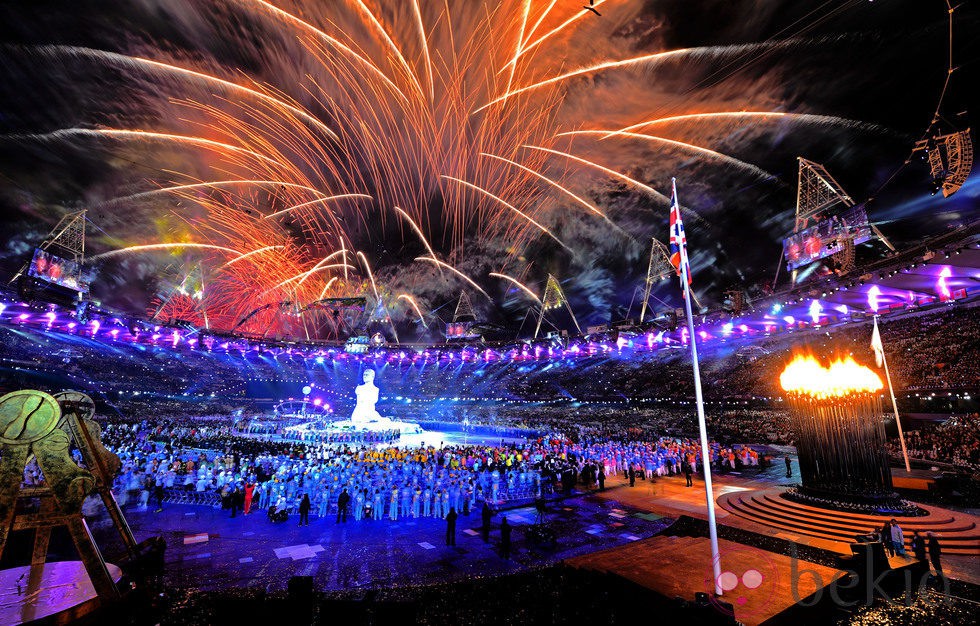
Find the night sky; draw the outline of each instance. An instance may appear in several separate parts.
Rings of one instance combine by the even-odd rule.
[[[293,214],[275,224],[266,241],[285,241],[294,267],[308,269],[330,252],[341,230],[352,249],[362,250],[406,337],[420,332],[399,293],[413,294],[423,309],[449,319],[461,289],[467,289],[481,318],[517,328],[532,302],[489,271],[513,275],[541,296],[548,272],[557,276],[583,326],[637,315],[651,237],[666,240],[667,202],[594,168],[505,139],[522,134],[630,177],[669,197],[670,177],[676,177],[686,220],[697,293],[705,304],[721,302],[725,290],[736,285],[757,296],[774,280],[782,239],[792,228],[798,155],[823,164],[857,202],[867,201],[869,217],[898,247],[976,219],[980,188],[976,175],[953,197],[931,196],[928,165],[917,158],[901,167],[929,126],[941,94],[948,61],[947,9],[943,0],[899,0],[814,2],[717,0],[605,1],[598,15],[583,16],[526,56],[512,84],[526,85],[587,66],[681,48],[700,48],[667,60],[589,72],[525,94],[501,106],[528,107],[500,124],[500,137],[467,152],[476,135],[485,83],[512,54],[524,4],[454,0],[444,3],[419,0],[429,48],[423,51],[409,2],[373,0],[365,5],[392,39],[390,47],[355,2],[275,2],[270,3],[304,19],[341,41],[351,42],[399,85],[416,83],[442,133],[433,140],[399,112],[377,137],[396,157],[383,163],[361,146],[345,148],[339,175],[315,158],[303,161],[303,175],[326,187],[370,194],[374,202],[343,201],[332,207],[334,219]],[[64,129],[136,129],[225,139],[214,111],[242,116],[235,97],[198,81],[141,70],[101,51],[171,63],[241,84],[269,86],[325,124],[343,131],[372,127],[386,102],[351,96],[354,88],[378,79],[353,62],[351,75],[327,81],[323,62],[301,45],[316,38],[255,1],[156,0],[7,3],[0,6],[0,274],[11,275],[67,209],[89,208],[89,255],[133,245],[192,240],[232,246],[235,235],[215,227],[209,212],[167,194],[111,204],[110,200],[174,184],[259,176],[240,163],[230,165],[202,149],[155,141],[108,140],[81,133],[49,135]],[[106,304],[142,314],[211,260],[184,251],[118,256],[101,263],[92,294]],[[980,8],[967,2],[955,11],[952,74],[934,130],[948,132],[974,126],[978,103],[969,99],[978,79]],[[590,214],[564,194],[532,177],[508,178],[456,162],[479,159],[486,145],[509,151],[604,212],[606,220]],[[569,131],[622,128],[641,121],[700,113],[743,111],[790,113],[795,115],[668,120],[636,131],[657,139],[554,136]],[[467,218],[451,211],[457,182],[439,177],[451,171],[459,178],[474,177],[554,234],[554,238],[487,196],[468,195]],[[415,218],[438,257],[476,280],[489,298],[430,264],[413,260],[428,250],[391,208],[399,203]],[[454,77],[467,109],[458,115],[434,104],[451,83],[437,81],[426,95],[425,51],[438,75]],[[559,0],[533,34],[545,33],[580,11],[581,1]],[[242,220],[282,208],[273,193],[251,193]],[[240,293],[251,288],[208,269],[204,293]],[[654,294],[665,306],[679,303],[677,282],[661,282]],[[283,298],[269,289],[280,280],[262,275],[253,300]],[[306,148],[276,144],[283,134],[271,131],[264,138],[288,159]],[[227,320],[240,318],[245,305],[215,296],[215,310],[227,306]],[[525,33],[550,2],[532,1]],[[393,48],[403,53],[415,77],[402,73]],[[678,141],[717,151],[725,157],[678,146]],[[474,55],[454,61],[465,69],[453,71],[453,49]],[[466,39],[477,31],[486,41],[468,49]],[[416,165],[434,144],[439,157]],[[323,273],[313,294],[335,273]],[[215,107],[202,114],[190,102]],[[350,280],[347,294],[364,287]],[[479,20],[494,14],[490,30]],[[488,223],[472,216],[485,209]]]

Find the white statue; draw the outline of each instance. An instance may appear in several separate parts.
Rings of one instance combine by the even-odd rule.
[[[372,422],[382,421],[384,418],[376,411],[376,405],[379,398],[379,389],[374,383],[375,375],[375,371],[371,369],[366,369],[363,374],[363,384],[359,385],[355,388],[356,401],[356,405],[351,416],[351,421],[355,424],[366,424]]]

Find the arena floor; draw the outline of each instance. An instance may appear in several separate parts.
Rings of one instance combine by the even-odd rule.
[[[268,521],[264,510],[231,518],[226,510],[194,505],[166,505],[163,512],[127,508],[125,514],[138,540],[159,534],[166,538],[167,582],[176,586],[211,590],[233,588],[285,589],[291,576],[313,576],[315,587],[323,590],[362,589],[443,582],[469,576],[508,573],[650,537],[673,521],[592,495],[579,495],[552,503],[546,516],[560,537],[555,550],[531,550],[523,531],[537,519],[534,507],[505,510],[495,515],[489,543],[484,543],[479,533],[481,519],[478,510],[458,519],[456,547],[445,546],[446,521],[433,518],[357,521],[338,524],[334,517],[319,519],[312,515],[309,527],[298,527],[298,515],[279,525]],[[501,514],[514,526],[511,561],[504,561],[498,554]],[[117,541],[108,528],[93,528],[101,545]]]

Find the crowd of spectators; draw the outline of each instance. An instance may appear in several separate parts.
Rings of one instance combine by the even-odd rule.
[[[650,351],[606,350],[594,355],[546,355],[537,359],[443,360],[421,364],[411,359],[357,359],[351,356],[325,367],[322,359],[296,351],[213,351],[165,342],[151,345],[113,340],[111,333],[94,337],[43,328],[0,324],[0,388],[19,388],[30,384],[74,388],[118,398],[142,395],[242,400],[259,395],[300,395],[300,389],[309,383],[324,400],[340,412],[353,405],[353,391],[365,366],[378,369],[382,398],[434,402],[475,399],[503,402],[606,402],[693,398],[693,383],[688,352],[682,348]],[[793,352],[804,349],[825,357],[851,353],[861,362],[871,362],[869,321],[823,327],[706,341],[702,347],[701,369],[704,394],[710,400],[779,397],[778,375]],[[947,389],[976,389],[980,384],[980,318],[975,307],[957,306],[882,318],[880,327],[893,379],[898,390]]]
[[[944,422],[927,425],[905,433],[906,448],[910,458],[941,464],[948,464],[974,472],[980,471],[980,415],[975,413],[962,416],[953,416]],[[900,443],[896,438],[888,442],[889,453],[894,457],[900,457],[901,453]]]
[[[328,366],[300,353],[213,352],[165,342],[158,345],[114,341],[110,332],[92,337],[18,324],[1,324],[0,329],[0,392],[27,387],[49,390],[72,388],[91,394],[114,424],[151,424],[161,432],[140,431],[149,443],[173,448],[230,449],[244,456],[266,453],[294,455],[304,445],[346,443],[356,447],[361,441],[314,441],[271,444],[281,438],[281,428],[266,433],[264,449],[255,433],[244,432],[257,416],[271,416],[271,406],[260,406],[249,391],[256,381],[304,381],[330,400],[339,419],[350,414],[354,389],[366,367],[376,368],[382,395],[379,408],[391,418],[424,423],[461,423],[472,428],[559,434],[568,441],[654,441],[663,436],[692,437],[698,433],[690,362],[686,349],[634,352],[613,350],[590,356],[545,356],[538,360],[503,360],[425,363],[348,358]],[[850,353],[864,363],[873,364],[868,321],[705,343],[701,366],[709,433],[721,443],[793,444],[792,432],[775,383],[790,353],[803,348],[824,357]],[[879,323],[896,390],[941,389],[975,390],[980,384],[980,319],[976,307],[954,306],[884,318]],[[978,467],[977,421],[971,418],[908,433],[912,457],[970,468]],[[191,417],[193,426],[180,425]]]

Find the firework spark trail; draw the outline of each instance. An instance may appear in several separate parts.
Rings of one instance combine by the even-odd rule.
[[[253,250],[231,260],[218,268],[219,270],[224,269],[238,262],[259,254],[277,249],[282,249],[286,247],[283,245],[269,245]]]
[[[487,275],[506,280],[510,282],[528,295],[540,305],[542,305],[541,299],[528,287],[516,279],[508,275],[494,272],[491,272]]]
[[[602,211],[568,189],[550,178],[542,174],[515,161],[496,155],[483,152],[480,156],[496,159],[508,163],[525,171],[537,177],[573,199],[591,212],[597,215],[622,234],[627,234],[610,220]],[[562,136],[560,134],[555,136]]]
[[[151,59],[121,54],[107,51],[75,46],[39,46],[32,49],[42,54],[68,55],[78,57],[84,57],[99,60],[109,64],[120,65],[143,70],[157,70],[193,78],[211,85],[216,85],[227,90],[254,97],[273,107],[281,107],[319,129],[334,139],[339,139],[338,135],[322,121],[296,105],[262,92],[210,74]]]
[[[698,58],[748,53],[763,50],[767,50],[799,44],[798,39],[788,41],[768,42],[722,46],[712,46],[676,49],[625,59],[605,62],[577,69],[509,91],[473,111],[474,114],[519,94],[563,82],[575,77],[612,69],[643,65],[654,67],[667,61],[686,56]]]
[[[427,328],[426,322],[418,304],[412,295],[406,293],[402,293],[397,296],[398,299],[403,299],[407,301],[412,306],[416,313],[420,322],[422,323],[423,327]]]
[[[423,232],[411,217],[409,214],[399,207],[395,206],[394,209],[396,211],[408,222],[432,257],[436,259],[436,255],[433,249],[427,240]]]
[[[552,0],[548,6],[541,14],[536,22],[532,26],[527,33],[526,39],[521,42],[522,49],[527,47],[529,41],[543,21],[550,13],[553,8],[557,3],[557,0]],[[509,62],[505,65],[513,65],[513,62]],[[600,0],[600,4],[606,1],[604,0]],[[522,55],[518,54],[516,58]]]
[[[718,160],[727,164],[743,170],[755,176],[765,179],[777,179],[775,175],[754,165],[725,154],[704,147],[689,143],[656,136],[622,131],[611,133],[606,130],[596,129],[590,130],[571,131],[560,133],[555,136],[574,136],[581,135],[592,136],[601,135],[603,140],[610,136],[641,140],[659,143],[704,155],[710,159]]]
[[[666,203],[670,202],[669,198],[654,189],[643,183],[609,168],[588,160],[569,153],[533,145],[525,145],[524,148],[546,152],[570,159],[596,169],[636,187],[644,191],[656,199]]]
[[[81,128],[66,128],[44,133],[7,136],[12,138],[42,141],[52,140],[57,141],[68,141],[74,136],[106,137],[113,138],[169,141],[199,146],[211,150],[228,157],[227,152],[243,154],[279,167],[283,165],[266,156],[244,148],[199,137],[131,129],[123,129],[101,128],[97,129]]]
[[[286,279],[275,285],[268,290],[267,293],[283,286],[289,283],[299,280],[301,282],[314,273],[325,271],[332,269],[338,268],[343,264],[332,264],[330,265],[322,266],[311,269],[292,277]]]
[[[282,187],[289,187],[311,192],[323,196],[322,192],[314,188],[281,181],[267,180],[234,179],[236,180],[221,180],[158,188],[134,194],[107,199],[98,204],[105,205],[148,198],[158,194],[177,193],[189,190],[205,188],[220,188],[226,186],[248,185]]]
[[[516,37],[515,58],[519,57],[521,53],[521,49],[524,42],[524,36],[530,11],[531,4],[530,0],[524,0],[521,23],[519,31]],[[508,74],[508,79],[505,88],[505,92],[509,92],[512,86],[517,68],[516,64],[512,64]]]
[[[284,164],[283,169],[278,171],[268,171],[252,168],[253,175],[268,177],[280,176],[290,178],[305,187],[311,187],[316,183],[307,178],[293,160],[288,157],[248,123],[213,107],[201,106],[200,108],[207,112],[223,124],[219,129],[216,124],[207,128],[214,130],[219,130],[225,134],[230,141],[247,137],[247,144],[257,151],[261,149],[268,155],[272,162]],[[326,216],[331,226],[339,232],[342,231],[336,214],[332,211],[327,211]],[[290,137],[289,133],[279,128],[276,137],[285,138],[288,146]],[[297,198],[296,202],[302,204],[306,197]],[[320,182],[326,186],[328,182],[321,177]],[[336,169],[327,167],[337,176]],[[299,159],[309,164],[310,160]],[[317,219],[322,213],[316,213]],[[316,160],[315,156],[307,159]]]
[[[361,65],[370,70],[376,75],[407,103],[409,99],[402,90],[376,65],[347,45],[306,21],[282,9],[262,0],[239,0],[246,4],[257,4],[279,19],[295,26],[300,26],[331,46],[336,48],[353,58]]]
[[[324,299],[326,293],[338,278],[337,276],[333,276],[328,280],[317,298],[317,301]],[[345,263],[344,266],[345,275],[348,267],[351,267]]]
[[[502,72],[508,66],[516,64],[521,57],[535,48],[551,37],[559,33],[576,21],[589,14],[588,10],[583,9],[567,20],[538,39],[533,43],[523,46],[519,54],[515,55],[501,70]],[[549,12],[554,5],[553,1],[532,30],[532,35],[540,23]],[[596,9],[606,2],[606,0],[599,0],[591,5]]]
[[[434,82],[432,64],[429,50],[428,39],[418,0],[412,0],[414,12],[417,23],[424,56],[427,77],[429,88],[429,94],[430,102],[435,100]]]
[[[307,275],[300,280],[297,286],[302,284],[312,273],[325,267],[331,268],[344,266],[344,270],[354,268],[346,263],[346,258],[342,260],[342,264],[329,265],[325,265],[331,260],[339,255],[344,255],[344,250],[338,250],[329,254],[311,268]]]
[[[356,255],[361,261],[369,277],[373,292],[376,299],[380,301],[380,298],[373,272],[363,252],[357,251]]]
[[[183,243],[165,243],[138,245],[109,251],[88,257],[89,261],[99,260],[116,256],[123,254],[152,251],[178,249],[183,248],[216,250],[240,256],[244,254],[241,251],[222,246],[209,244],[185,242]]]
[[[652,119],[634,124],[615,131],[610,131],[603,139],[649,126],[682,122],[724,119],[746,119],[769,118],[785,119],[797,122],[814,124],[839,126],[855,130],[878,131],[883,130],[879,125],[862,121],[834,116],[795,113],[772,111],[722,111],[718,112],[695,113],[676,115]]]
[[[518,209],[500,197],[485,189],[467,181],[443,174],[442,178],[453,181],[472,189],[493,199],[516,213],[530,223],[537,227],[540,231],[549,236],[565,249],[571,251],[553,232],[522,211]]]
[[[424,93],[418,78],[399,48],[380,21],[362,0],[354,0],[354,2],[359,9],[367,18],[376,31],[382,38],[386,45],[396,57],[404,70],[406,75],[410,80],[420,96]]]
[[[436,265],[444,268],[455,274],[465,281],[476,290],[485,296],[488,300],[492,301],[491,296],[476,283],[473,279],[454,267],[438,259],[422,256],[415,258],[415,261],[421,261],[430,262]]]
[[[317,199],[294,205],[273,213],[264,216],[264,219],[268,219],[286,214],[295,210],[318,204],[344,199],[353,199],[355,198],[373,200],[372,196],[364,194],[352,193],[347,194],[341,194]]]

